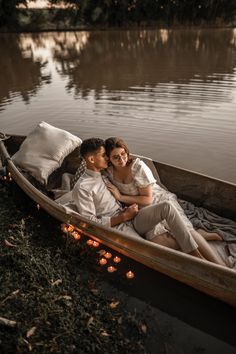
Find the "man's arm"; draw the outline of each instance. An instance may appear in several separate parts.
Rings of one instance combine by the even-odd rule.
[[[137,215],[138,211],[138,206],[137,204],[133,204],[127,208],[122,212],[118,215],[113,217],[111,217],[110,224],[111,222],[111,226],[115,226],[121,223],[128,221],[132,219]]]
[[[96,213],[97,215],[92,195],[87,191],[80,188],[74,188],[72,195],[75,203],[80,214],[95,222],[102,224],[106,226],[115,226],[123,222],[133,219],[135,215],[136,215],[138,211],[138,207],[137,204],[130,206],[116,216],[110,217],[108,216],[104,216],[100,218],[97,218]]]
[[[93,199],[92,194],[88,192],[88,191],[81,188],[74,188],[72,194],[73,199],[80,214],[95,222],[108,226],[110,226],[110,217],[105,217],[97,218],[96,213],[97,215],[96,210]]]

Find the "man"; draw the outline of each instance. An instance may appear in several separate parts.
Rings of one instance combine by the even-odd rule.
[[[81,155],[85,159],[87,168],[83,176],[78,181],[73,189],[72,196],[75,203],[80,214],[89,219],[107,226],[114,227],[121,231],[125,232],[134,237],[144,236],[149,231],[158,223],[165,219],[166,220],[182,251],[190,254],[199,258],[203,258],[198,249],[198,245],[195,241],[190,232],[186,227],[177,209],[169,202],[164,202],[154,205],[150,205],[138,211],[138,205],[134,204],[124,209],[107,188],[103,177],[101,171],[107,168],[108,164],[108,159],[105,152],[104,141],[98,138],[92,138],[84,141],[81,146],[80,151]]]

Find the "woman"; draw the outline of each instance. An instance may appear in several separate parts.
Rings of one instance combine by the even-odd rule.
[[[223,261],[212,250],[205,240],[204,237],[208,240],[222,240],[218,234],[208,233],[202,230],[195,231],[191,223],[187,218],[183,210],[179,204],[175,195],[169,192],[157,184],[155,179],[150,169],[143,161],[138,158],[135,159],[130,156],[128,148],[124,141],[119,138],[111,137],[105,141],[106,145],[106,153],[110,161],[110,165],[106,172],[110,181],[107,185],[108,188],[117,200],[126,205],[130,205],[134,203],[138,204],[140,208],[150,205],[150,204],[162,202],[167,200],[173,203],[180,213],[185,223],[198,245],[202,257],[218,264],[225,265]],[[180,248],[173,235],[170,234],[167,223],[165,221],[160,223],[151,231],[146,234],[146,239],[159,244],[176,249]]]

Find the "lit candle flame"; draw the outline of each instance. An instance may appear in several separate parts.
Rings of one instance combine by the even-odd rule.
[[[115,263],[119,263],[121,260],[121,258],[117,256],[115,256],[113,260]]]
[[[112,256],[112,254],[108,252],[107,251],[104,255],[105,258],[110,259]]]
[[[67,232],[72,232],[74,230],[74,226],[69,224],[67,230],[69,231]]]
[[[111,273],[116,271],[116,268],[113,266],[109,266],[107,269],[108,272]]]
[[[38,203],[37,205],[37,209],[39,210],[40,209],[40,205]]]
[[[134,278],[134,273],[132,271],[128,271],[126,274],[126,276],[129,280],[130,279]]]
[[[72,235],[74,238],[74,239],[79,240],[81,236],[80,235],[78,232],[74,231],[73,230]]]
[[[93,241],[93,247],[98,247],[99,246],[99,242],[95,241]]]
[[[105,258],[101,258],[99,261],[100,264],[103,265],[107,264],[107,260]]]
[[[61,228],[62,232],[68,233],[67,232],[67,228],[66,224],[61,224]]]
[[[88,241],[87,239],[87,243],[89,246],[93,245],[93,240],[89,239]]]

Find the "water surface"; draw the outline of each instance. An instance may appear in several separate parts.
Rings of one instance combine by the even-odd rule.
[[[236,127],[236,29],[213,29],[209,30],[157,30],[41,33],[37,34],[0,34],[0,130],[8,133],[27,134],[36,124],[42,120],[75,133],[83,139],[93,136],[103,137],[120,136],[126,139],[132,151],[165,162],[193,170],[235,183],[236,179],[235,157],[236,153],[235,139]]]

